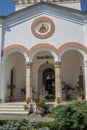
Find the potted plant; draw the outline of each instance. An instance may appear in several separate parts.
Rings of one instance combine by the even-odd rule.
[[[31,98],[26,98],[25,101],[28,105],[31,101]]]
[[[29,103],[31,102],[31,98],[26,98],[24,102],[24,106],[23,104],[25,110],[29,109],[28,108]]]
[[[25,110],[29,109],[28,108],[28,104],[26,103],[23,105]]]
[[[14,100],[13,93],[13,92],[16,87],[16,85],[15,84],[11,84],[7,86],[10,91],[9,101],[13,101]]]
[[[68,100],[70,100],[70,93],[68,93],[72,90],[74,90],[74,89],[71,85],[71,84],[64,82],[62,82],[63,86],[62,90],[63,92],[64,93],[65,93],[67,101]]]
[[[62,98],[60,97],[57,98],[57,103],[60,104],[62,103]]]
[[[77,100],[81,101],[83,98],[83,86],[80,86],[80,82],[78,80],[76,87],[75,85],[75,89],[77,96]]]
[[[45,114],[46,110],[46,104],[47,100],[45,98],[41,98],[37,100],[36,103],[37,107],[36,108],[36,113],[43,115]]]

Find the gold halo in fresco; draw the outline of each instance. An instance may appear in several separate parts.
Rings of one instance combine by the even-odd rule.
[[[49,27],[47,23],[45,22],[41,23],[39,23],[37,27],[38,32],[42,33],[46,33],[48,31]]]
[[[32,24],[31,29],[34,36],[38,38],[43,39],[50,37],[53,33],[55,29],[55,27],[53,22],[50,18],[46,17],[40,17],[36,19]]]

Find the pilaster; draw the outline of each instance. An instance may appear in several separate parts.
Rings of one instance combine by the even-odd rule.
[[[1,61],[1,56],[2,46],[3,42],[2,44],[3,34],[2,33],[3,27],[2,23],[3,25],[3,19],[0,19],[0,97],[2,100],[4,95],[1,94],[3,94],[2,90],[4,86],[3,86],[2,82],[4,82],[2,76],[3,78],[3,72],[4,62]]]

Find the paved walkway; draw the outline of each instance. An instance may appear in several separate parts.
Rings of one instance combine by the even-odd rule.
[[[37,121],[50,122],[54,120],[55,119],[51,118],[43,116],[43,117],[37,114],[33,113],[32,114],[26,115],[17,115],[13,114],[15,115],[9,114],[10,115],[6,114],[0,114],[0,120],[7,120],[5,119],[9,120],[7,119],[12,120],[17,120],[21,118],[24,118],[29,120],[36,119]]]

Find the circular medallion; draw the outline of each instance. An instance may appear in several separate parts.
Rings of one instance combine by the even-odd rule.
[[[53,22],[50,18],[46,17],[40,17],[36,19],[32,24],[31,29],[34,36],[38,38],[43,39],[50,37],[53,33],[55,29],[55,27]]]

